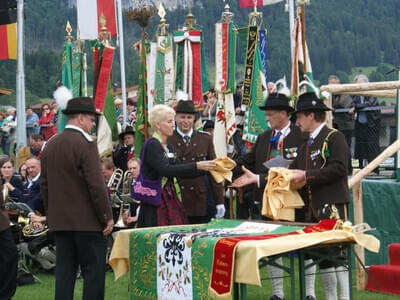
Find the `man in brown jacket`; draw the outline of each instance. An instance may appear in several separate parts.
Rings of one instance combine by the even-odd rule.
[[[67,117],[67,125],[63,132],[53,137],[47,144],[41,156],[42,170],[40,188],[44,206],[47,212],[49,228],[54,232],[56,247],[56,276],[55,299],[73,299],[74,286],[78,264],[81,268],[84,280],[83,293],[83,299],[104,299],[106,257],[106,242],[105,235],[111,234],[113,227],[113,220],[110,204],[108,200],[106,188],[102,175],[99,155],[96,144],[89,135],[94,124],[95,110],[92,99],[87,97],[78,97],[70,100],[63,112]]]
[[[14,294],[16,289],[17,275],[17,250],[13,236],[10,227],[10,223],[7,212],[5,210],[3,196],[3,186],[0,182],[0,299],[10,299]]]
[[[182,163],[195,162],[203,160],[211,160],[216,158],[212,137],[207,133],[194,130],[193,127],[195,119],[195,109],[192,101],[188,100],[182,100],[178,102],[176,110],[176,120],[177,128],[173,135],[167,140],[168,144],[176,154],[178,160]],[[189,179],[178,178],[181,191],[182,201],[188,217],[189,223],[193,224],[202,223],[206,223],[213,217],[223,217],[225,213],[223,191],[223,185],[216,183],[212,177],[207,174]]]

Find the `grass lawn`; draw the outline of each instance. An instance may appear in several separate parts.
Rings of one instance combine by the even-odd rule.
[[[13,300],[53,300],[55,279],[53,275],[37,274],[34,270],[34,274],[40,278],[41,282],[31,285],[19,287]],[[106,279],[106,300],[128,300],[128,276],[124,276],[117,281],[114,280],[113,272],[107,272]],[[271,294],[270,284],[268,280],[263,280],[263,287],[252,286],[248,286],[247,293],[248,299],[251,300],[268,299]],[[354,299],[361,300],[390,300],[399,299],[399,296],[394,296],[375,293],[364,291],[357,291],[355,287],[355,283],[353,283],[353,287]],[[82,280],[77,280],[74,299],[81,299],[82,295]],[[316,287],[317,299],[323,299],[323,291],[319,277],[317,274]],[[290,290],[289,279],[285,279],[285,287],[286,299],[290,299]],[[262,278],[266,278],[266,271],[264,267],[262,271]],[[298,286],[298,281],[295,282]],[[355,277],[353,276],[353,282]]]

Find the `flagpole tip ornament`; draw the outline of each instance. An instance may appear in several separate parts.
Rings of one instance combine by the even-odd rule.
[[[65,30],[67,34],[65,37],[67,41],[71,42],[73,38],[72,33],[72,28],[69,21],[68,20],[66,26]]]
[[[144,3],[140,4],[139,4],[134,8],[126,13],[126,16],[128,20],[137,22],[142,28],[143,29],[147,27],[150,23],[150,18],[157,13],[157,9],[154,5],[150,4],[147,4],[144,0]]]
[[[234,13],[230,11],[230,7],[228,3],[224,5],[224,10],[221,16],[221,22],[224,23],[230,23],[232,20],[234,16]]]
[[[303,5],[308,5],[310,2],[310,0],[296,0],[296,4],[300,6]]]
[[[106,26],[106,19],[103,13],[102,13],[99,19],[100,19],[100,24],[101,26],[99,36],[99,40],[102,41],[103,44],[107,46],[111,45],[111,32],[109,31],[108,30]]]

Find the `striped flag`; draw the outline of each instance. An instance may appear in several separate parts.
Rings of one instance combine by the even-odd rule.
[[[149,111],[153,106],[155,91],[155,81],[156,67],[157,47],[157,43],[153,42],[149,43],[149,48],[146,54],[147,76],[147,87],[148,105],[147,107]]]
[[[115,0],[77,0],[77,18],[79,34],[79,39],[86,40],[94,40],[98,38],[102,26],[102,22],[105,22],[105,26],[112,36],[117,36],[116,16],[115,5]]]
[[[257,7],[259,7],[274,4],[284,1],[282,0],[257,0]],[[239,0],[239,4],[240,8],[254,7],[254,3],[253,0]]]
[[[97,79],[95,84],[96,86],[94,94],[95,107],[97,112],[102,113],[104,109],[105,102],[108,91],[108,83],[110,80],[113,59],[115,48],[109,46],[105,46],[102,52],[101,58],[97,72]]]
[[[236,129],[235,109],[234,108],[233,93],[235,89],[236,57],[236,35],[233,24],[224,22],[225,23],[218,22],[215,26],[215,80],[215,89],[217,93],[216,113],[213,140],[215,151],[217,157],[227,157],[227,146]]]
[[[10,23],[12,24],[0,25],[0,60],[16,60],[17,58],[17,23]]]
[[[202,31],[194,29],[192,30],[180,31],[174,32],[174,41],[177,45],[176,62],[176,73],[175,90],[181,90],[188,94],[190,99],[192,100],[195,106],[196,110],[200,110],[204,107],[203,99],[203,95],[208,89],[207,76],[205,68],[204,49],[204,45],[202,35]]]
[[[291,91],[292,95],[298,95],[302,93],[302,91],[299,91],[299,82],[305,80],[305,74],[309,79],[309,80],[313,81],[313,77],[311,63],[308,50],[307,44],[305,41],[305,51],[303,48],[301,19],[298,15],[295,20],[293,36],[292,37],[295,41],[294,45],[292,70],[291,79]],[[303,87],[309,91],[313,91],[309,86]],[[304,69],[304,59],[306,65]]]

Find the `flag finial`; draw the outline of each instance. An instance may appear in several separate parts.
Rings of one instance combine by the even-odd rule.
[[[72,33],[72,28],[69,21],[68,20],[66,26],[65,30],[67,33],[67,35],[65,37],[67,41],[71,42],[73,38]]]
[[[166,36],[166,30],[169,25],[170,24],[166,24],[166,18],[165,20],[166,13],[164,8],[161,2],[158,10],[158,14],[160,17],[161,18],[160,23],[158,27],[160,28],[160,35],[162,36]]]

